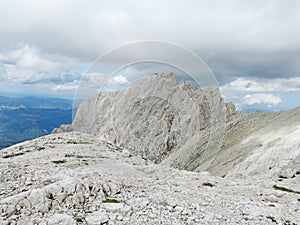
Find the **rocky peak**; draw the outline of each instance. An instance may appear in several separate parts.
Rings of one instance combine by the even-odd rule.
[[[208,139],[212,137],[211,131],[224,123],[226,118],[226,108],[223,100],[217,87],[200,88],[192,86],[182,81],[178,85],[175,75],[171,73],[167,75],[155,73],[144,79],[139,81],[128,88],[114,93],[100,94],[85,100],[80,106],[73,123],[74,130],[82,132],[96,135],[116,145],[127,148],[133,153],[156,162],[160,162],[185,145],[191,138],[200,137],[208,143]],[[184,165],[190,161],[191,154],[182,165]],[[200,144],[196,141],[194,145]],[[174,164],[173,159],[171,164]]]

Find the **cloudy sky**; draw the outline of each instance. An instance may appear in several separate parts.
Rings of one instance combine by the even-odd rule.
[[[148,40],[156,40],[174,43],[192,50],[204,60],[214,73],[226,100],[235,102],[239,109],[246,111],[253,108],[260,108],[268,110],[288,109],[299,106],[300,86],[300,1],[294,0],[251,1],[227,0],[197,0],[173,1],[143,0],[111,1],[91,0],[87,1],[55,0],[48,1],[28,0],[0,1],[0,95],[13,96],[31,95],[52,96],[71,99],[83,74],[89,74],[84,79],[98,84],[106,79],[106,74],[97,74],[97,71],[89,71],[90,65],[100,56],[119,46],[134,42]],[[163,66],[156,66],[152,65],[132,65],[115,75],[109,82],[109,86],[122,87],[131,82],[130,74],[144,74],[158,71],[166,73],[173,69]]]

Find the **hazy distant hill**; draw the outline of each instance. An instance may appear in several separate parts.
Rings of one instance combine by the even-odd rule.
[[[5,108],[51,108],[66,109],[70,109],[72,106],[72,102],[71,100],[56,98],[47,98],[27,97],[17,98],[0,96],[0,109]]]
[[[72,101],[63,99],[51,98],[38,98],[34,97],[14,98],[0,96],[0,149],[11,145],[20,142],[48,134],[56,127],[64,123],[71,123],[72,111],[71,109]]]

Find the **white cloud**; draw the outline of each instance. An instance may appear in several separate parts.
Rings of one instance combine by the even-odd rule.
[[[246,91],[249,92],[285,92],[300,91],[300,77],[293,77],[295,78],[277,79],[255,79],[243,78],[239,78],[221,87],[224,90]]]
[[[59,57],[55,55],[51,55],[45,54],[35,47],[31,46],[27,44],[23,44],[8,50],[0,54],[0,61],[2,61],[3,66],[5,70],[6,81],[14,83],[22,84],[27,83],[36,83],[59,82],[64,82],[65,71],[67,71],[73,64],[72,60],[63,57]]]
[[[107,76],[103,74],[95,72],[90,72],[92,73],[87,73],[83,74],[80,83],[80,85],[86,87],[99,87],[103,85],[107,79]]]
[[[63,85],[57,85],[52,88],[53,90],[58,91],[72,90],[76,90],[78,86],[79,85],[70,84],[67,84]]]
[[[289,105],[294,107],[295,104],[291,104],[291,97],[286,96],[294,96],[300,93],[300,80],[299,76],[294,78],[284,79],[268,79],[270,80],[262,79],[239,78],[221,87],[221,91],[223,96],[225,97],[226,101],[231,101],[235,103],[239,111],[252,106],[257,109],[266,107],[271,110],[280,109],[285,106]]]
[[[128,79],[123,75],[119,75],[111,77],[108,77],[107,75],[100,73],[94,72],[90,72],[92,73],[87,73],[83,74],[81,80],[79,84],[80,88],[85,88],[83,89],[92,88],[106,88],[116,90],[120,87],[121,87],[129,83]]]
[[[269,108],[282,102],[282,101],[279,97],[272,94],[269,94],[259,93],[257,94],[249,94],[244,97],[241,102],[243,106],[247,105],[252,106],[250,105],[260,104],[264,104],[268,106]]]
[[[112,78],[112,81],[117,83],[118,84],[124,84],[128,83],[128,81],[126,77],[122,75],[118,75],[118,76]]]

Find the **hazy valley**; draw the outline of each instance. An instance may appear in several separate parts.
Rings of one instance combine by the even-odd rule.
[[[71,123],[72,119],[72,101],[63,99],[41,98],[32,97],[18,98],[0,97],[0,149],[23,141],[28,140],[48,134],[56,127],[65,123]]]

